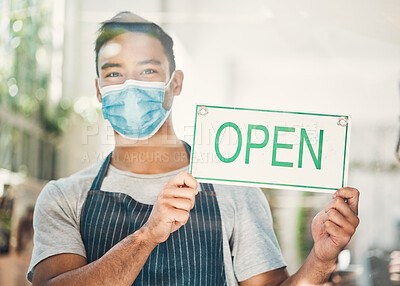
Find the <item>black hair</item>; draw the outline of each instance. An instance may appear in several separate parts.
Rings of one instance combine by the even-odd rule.
[[[95,61],[96,65],[96,73],[99,77],[98,64],[98,54],[100,49],[105,43],[119,35],[129,32],[140,32],[154,37],[160,40],[169,63],[170,76],[175,69],[175,58],[173,50],[173,40],[168,34],[164,32],[162,28],[156,24],[148,21],[130,12],[120,12],[110,20],[103,22],[98,31],[98,35],[95,42],[95,53],[96,57]]]

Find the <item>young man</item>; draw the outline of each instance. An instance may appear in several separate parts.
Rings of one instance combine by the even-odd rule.
[[[186,171],[189,163],[189,146],[177,138],[173,129],[170,114],[174,97],[180,94],[183,81],[183,72],[175,69],[172,39],[159,27],[129,12],[122,12],[102,24],[96,43],[97,93],[105,118],[109,120],[115,131],[115,149],[105,160],[67,178],[50,182],[41,193],[38,199],[34,217],[35,245],[28,276],[34,285],[274,285],[317,285],[326,282],[334,268],[338,254],[349,241],[357,226],[358,190],[350,188],[339,189],[334,195],[332,202],[314,218],[312,229],[315,245],[304,264],[292,278],[287,273],[273,229],[268,203],[259,189],[219,185],[200,184]]]

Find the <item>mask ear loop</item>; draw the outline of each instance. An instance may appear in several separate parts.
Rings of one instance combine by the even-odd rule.
[[[174,77],[175,73],[175,70],[170,77],[170,78],[167,83],[166,83],[164,88],[166,89],[170,84],[172,81]]]

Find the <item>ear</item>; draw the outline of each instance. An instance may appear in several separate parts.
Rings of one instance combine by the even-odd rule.
[[[97,94],[97,98],[100,103],[102,102],[102,99],[99,86],[99,79],[97,78],[95,78],[95,85]]]
[[[174,78],[171,83],[172,91],[174,96],[176,96],[180,95],[182,89],[184,76],[183,71],[179,70],[176,70],[174,76]]]

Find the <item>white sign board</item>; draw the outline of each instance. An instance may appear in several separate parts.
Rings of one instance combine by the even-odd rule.
[[[310,191],[333,192],[347,184],[349,139],[350,131],[350,116],[346,115],[317,114],[311,113],[264,110],[197,105],[196,110],[196,116],[190,168],[190,173],[200,182],[209,183],[230,184],[271,188],[304,190]]]

